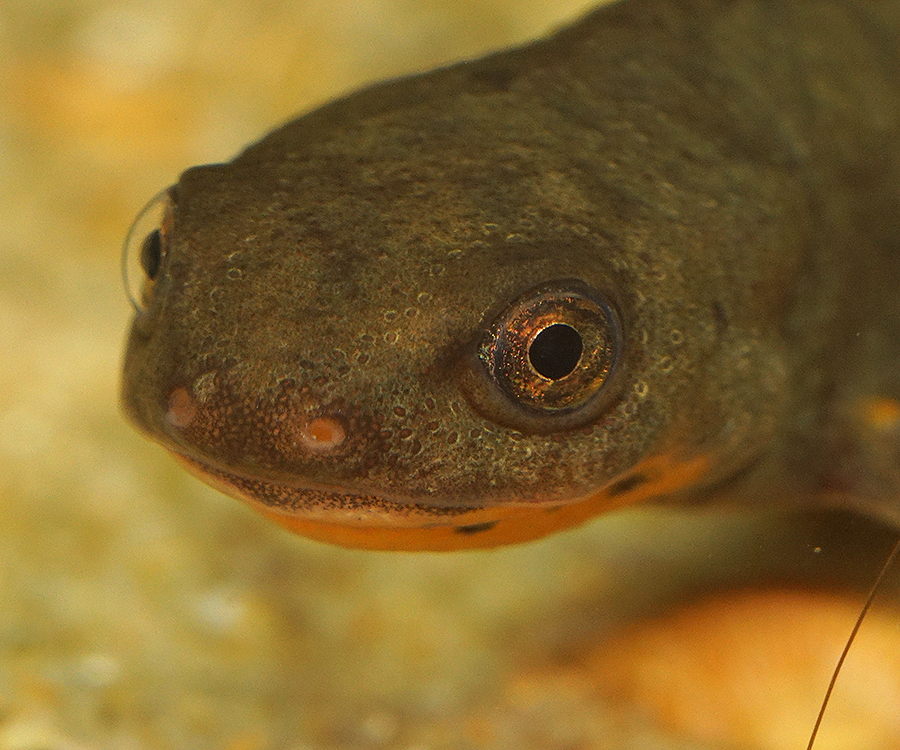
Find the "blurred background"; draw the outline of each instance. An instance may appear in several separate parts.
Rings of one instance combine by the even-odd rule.
[[[869,580],[890,539],[862,522],[795,523],[787,519],[630,513],[520,549],[445,555],[390,555],[339,550],[292,537],[183,474],[166,455],[125,426],[117,407],[118,365],[130,313],[119,278],[119,248],[132,219],[147,200],[192,164],[225,160],[284,120],[366,82],[424,69],[534,37],[584,12],[591,0],[197,0],[130,2],[6,0],[0,12],[0,750],[162,749],[303,750],[342,748],[770,748],[803,746],[831,668],[860,601],[853,585]],[[876,613],[824,747],[897,747],[900,698],[896,616]],[[782,582],[817,577],[823,595]]]

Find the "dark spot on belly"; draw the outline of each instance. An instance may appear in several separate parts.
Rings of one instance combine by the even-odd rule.
[[[472,71],[472,77],[473,80],[495,91],[504,92],[508,90],[516,77],[516,72],[507,68],[479,68]]]
[[[717,334],[721,337],[725,332],[729,325],[729,317],[724,307],[721,302],[715,301],[712,306],[712,310]]]
[[[607,489],[608,496],[613,497],[617,497],[628,493],[647,482],[649,478],[646,474],[638,472],[624,477],[612,483]]]
[[[495,527],[498,522],[494,521],[455,527],[455,532],[464,535],[471,535],[487,531]]]

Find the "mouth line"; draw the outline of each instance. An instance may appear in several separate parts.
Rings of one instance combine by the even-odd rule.
[[[338,486],[311,482],[293,482],[273,479],[226,469],[170,449],[170,453],[189,472],[205,483],[222,492],[268,513],[306,519],[310,521],[351,526],[380,527],[413,527],[451,525],[456,518],[479,511],[477,507],[429,505],[413,500],[364,491],[349,491]]]
[[[228,481],[232,480],[244,483],[264,484],[292,490],[299,492],[320,492],[351,497],[361,497],[388,500],[375,493],[347,491],[339,486],[310,481],[302,477],[294,480],[280,476],[267,475],[265,472],[239,471],[230,467],[226,468],[216,462],[191,456],[176,449],[166,448],[176,460],[190,470],[210,477]]]
[[[386,551],[451,551],[482,548],[533,540],[557,529],[579,524],[595,513],[587,502],[550,509],[539,507],[445,507],[425,506],[419,503],[399,504],[380,496],[351,494],[337,490],[333,493],[308,489],[298,490],[274,503],[248,491],[238,474],[214,469],[204,463],[172,451],[174,457],[190,472],[207,484],[245,503],[271,521],[295,533],[314,539],[347,547]]]

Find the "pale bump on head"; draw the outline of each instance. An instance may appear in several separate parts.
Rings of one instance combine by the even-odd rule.
[[[335,449],[342,445],[347,437],[344,425],[335,417],[320,416],[310,420],[303,425],[298,432],[299,443],[306,449],[317,452],[327,452]]]

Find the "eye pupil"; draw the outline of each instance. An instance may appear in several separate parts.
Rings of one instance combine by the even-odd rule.
[[[577,330],[567,324],[554,324],[545,328],[537,334],[531,343],[528,352],[529,361],[536,372],[543,377],[552,380],[560,380],[573,372],[579,363],[583,350],[583,339]]]
[[[141,246],[140,259],[140,264],[150,281],[155,280],[160,268],[162,252],[162,242],[159,230],[154,230],[146,236]]]

